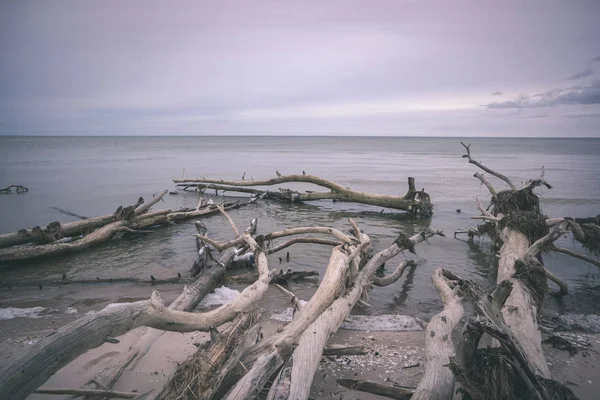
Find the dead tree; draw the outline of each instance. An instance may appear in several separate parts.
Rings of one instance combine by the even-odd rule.
[[[205,203],[195,209],[177,211],[163,210],[148,212],[151,207],[159,201],[168,192],[165,190],[146,204],[141,197],[135,206],[120,207],[112,214],[64,224],[53,222],[42,228],[38,226],[30,229],[23,229],[17,232],[0,235],[0,268],[3,262],[24,260],[75,253],[96,246],[113,238],[118,232],[126,232],[139,233],[141,229],[157,225],[162,225],[219,213],[218,205]],[[229,210],[257,201],[254,199],[245,203],[236,202],[223,204],[224,209]],[[19,246],[26,243],[42,243],[37,245]]]
[[[403,196],[394,196],[374,194],[355,191],[331,181],[317,176],[304,174],[298,175],[282,175],[278,173],[276,178],[261,180],[249,180],[233,181],[218,179],[209,179],[201,178],[173,180],[177,185],[184,187],[195,186],[202,191],[210,189],[232,192],[250,193],[254,196],[271,199],[295,202],[300,202],[318,200],[327,200],[352,202],[401,210],[417,215],[428,216],[432,214],[433,205],[429,196],[424,190],[418,191],[415,187],[414,178],[408,178],[408,192]],[[307,191],[301,192],[294,190],[281,188],[276,191],[272,191],[252,188],[258,186],[271,186],[286,183],[310,183],[327,189],[330,191]]]
[[[503,363],[501,368],[514,368],[515,362],[524,372],[520,373],[522,380],[498,379],[498,374],[490,370],[480,373],[489,374],[490,380],[477,382],[495,387],[500,395],[493,398],[484,386],[479,388],[485,396],[473,389],[469,393],[472,399],[511,398],[551,398],[535,377],[548,381],[550,373],[541,345],[541,334],[538,324],[538,317],[547,289],[547,278],[555,281],[565,291],[566,286],[561,280],[545,269],[537,257],[542,250],[550,248],[553,242],[569,231],[576,237],[586,238],[579,224],[571,219],[563,218],[546,220],[541,211],[539,200],[533,190],[540,186],[553,187],[545,181],[543,168],[540,178],[529,181],[519,189],[505,176],[472,159],[469,146],[463,144],[467,152],[463,157],[473,164],[505,182],[511,189],[498,192],[485,176],[479,173],[474,174],[489,190],[492,196],[489,212],[478,199],[477,204],[482,216],[472,217],[491,222],[484,230],[493,232],[492,236],[500,242],[498,273],[498,285],[493,294],[485,298],[486,305],[476,304],[481,314],[491,321],[493,328],[483,324],[468,325],[461,344],[462,348],[457,356],[463,372],[467,370],[474,373],[476,369],[492,368],[490,363],[479,363],[475,369],[470,363],[480,338],[484,331],[494,337],[517,361]],[[503,396],[520,390],[517,386],[522,383],[527,385],[523,397]],[[468,384],[468,375],[457,374],[464,386]],[[476,302],[484,298],[471,294]]]

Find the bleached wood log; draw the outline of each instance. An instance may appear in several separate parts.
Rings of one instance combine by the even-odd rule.
[[[408,400],[412,398],[414,391],[412,388],[391,386],[392,385],[386,385],[366,380],[346,379],[338,379],[337,382],[340,385],[348,388],[354,390],[365,392],[382,396],[398,400]]]
[[[0,261],[10,261],[31,259],[46,256],[53,256],[77,252],[105,242],[109,240],[117,233],[127,229],[139,229],[168,222],[167,214],[169,210],[158,211],[144,214],[131,221],[126,222],[122,220],[115,221],[103,226],[91,233],[78,240],[67,243],[56,243],[26,246],[16,246],[0,249]]]
[[[435,271],[432,276],[432,281],[439,293],[444,307],[443,311],[432,317],[426,328],[425,335],[425,372],[411,399],[416,400],[452,400],[454,392],[455,380],[453,373],[447,366],[450,356],[454,354],[455,350],[451,334],[458,324],[464,313],[461,297],[458,290],[458,282],[460,278],[441,268]]]
[[[259,316],[256,312],[241,315],[234,320],[231,326],[212,340],[200,346],[196,352],[185,361],[179,365],[167,384],[159,394],[155,395],[151,394],[147,399],[172,400],[184,398],[205,399],[212,399],[219,390],[222,383],[229,372],[238,365],[240,358],[245,350],[256,342],[260,331]]]
[[[47,234],[47,232],[56,230],[56,224],[58,224],[59,229],[58,233],[60,237],[69,237],[81,235],[117,220],[116,213],[106,215],[64,224],[60,224],[56,222],[49,224],[48,226],[23,229],[17,232],[8,233],[0,235],[0,248],[29,243],[45,243],[50,242],[56,239]],[[148,203],[143,203],[137,208],[140,210],[139,214],[145,211],[163,197],[167,190],[165,190]],[[139,208],[148,204],[150,205],[146,208]]]
[[[56,371],[78,356],[90,349],[100,346],[107,336],[115,337],[139,326],[146,326],[162,330],[182,332],[205,331],[232,320],[239,314],[250,311],[267,290],[275,270],[269,272],[267,258],[252,237],[244,233],[244,239],[256,255],[260,279],[245,289],[236,299],[214,310],[200,314],[191,313],[169,309],[160,302],[158,292],[154,292],[151,300],[121,304],[106,308],[100,312],[85,316],[65,326],[50,336],[37,343],[9,363],[0,372],[0,398],[8,400],[19,400],[24,398],[52,375]],[[80,340],[85,337],[85,341]]]
[[[358,274],[351,289],[345,294],[337,299],[307,328],[302,332],[296,348],[293,353],[291,364],[291,370],[289,376],[279,376],[273,384],[272,391],[278,391],[280,386],[289,386],[289,399],[307,399],[309,394],[313,379],[327,341],[339,328],[361,296],[369,287],[374,272],[385,262],[407,248],[404,241],[398,240],[391,245],[373,256]],[[434,235],[443,233],[436,231],[427,231],[411,237],[410,241],[414,244],[419,243]]]
[[[215,188],[217,184],[221,190],[234,191],[240,188],[242,192],[251,192],[257,194],[265,194],[265,191],[259,191],[255,189],[251,191],[245,188],[256,186],[270,186],[285,183],[291,183],[295,182],[310,183],[329,189],[329,192],[306,192],[302,193],[286,189],[283,197],[292,201],[305,201],[331,199],[353,202],[409,211],[420,206],[421,201],[429,201],[429,196],[422,192],[417,192],[414,187],[414,180],[409,179],[409,189],[405,196],[394,196],[374,194],[354,191],[329,180],[317,176],[301,174],[303,175],[280,175],[273,179],[242,181],[233,181],[217,179],[206,179],[202,178],[174,180],[175,184],[182,185],[196,184]],[[422,193],[421,200],[416,197],[418,193]]]
[[[399,264],[396,270],[392,273],[383,277],[373,276],[371,278],[372,283],[376,286],[381,287],[388,286],[396,282],[403,274],[407,266],[416,266],[415,262],[411,260],[402,260]]]
[[[527,357],[535,368],[536,373],[544,377],[549,377],[550,373],[541,344],[541,333],[539,329],[537,320],[538,306],[533,299],[531,294],[522,282],[514,277],[516,272],[515,261],[523,259],[529,248],[530,244],[526,236],[519,232],[505,227],[502,233],[504,243],[500,251],[500,256],[497,281],[499,283],[507,279],[512,285],[513,289],[502,310],[502,314],[506,322],[510,327],[516,339],[521,345]]]
[[[109,364],[92,379],[93,384],[108,388],[112,388],[127,368],[133,368],[142,357],[149,351],[151,347],[162,335],[164,331],[146,327],[141,327],[137,329],[134,345],[130,348],[128,352],[112,359]],[[169,309],[183,311],[192,311],[197,305],[216,285],[225,275],[227,269],[231,266],[233,258],[233,249],[228,249],[222,255],[218,263],[214,262],[189,286],[185,287],[181,294],[169,305]]]

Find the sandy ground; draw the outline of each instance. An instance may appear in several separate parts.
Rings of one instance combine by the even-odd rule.
[[[360,356],[323,357],[311,389],[311,399],[325,399],[348,400],[352,399],[371,400],[387,398],[343,388],[336,383],[337,379],[347,378],[356,379],[366,379],[382,383],[416,387],[423,373],[424,340],[423,332],[373,332],[341,330],[331,339],[330,344],[361,345],[366,348],[368,354]],[[139,361],[134,370],[127,370],[113,389],[121,391],[135,391],[141,393],[162,387],[175,367],[196,349],[195,345],[207,340],[207,334],[198,332],[185,334],[166,332],[154,345],[149,353]],[[595,370],[596,365],[600,366],[600,335],[581,335],[577,335],[591,344],[590,348],[571,355],[567,352],[546,346],[546,354],[554,378],[567,384],[583,400],[597,399],[600,392],[600,373]],[[84,354],[59,371],[43,386],[49,388],[77,388],[83,385],[121,352],[126,351],[136,338],[134,330],[121,337],[118,344],[105,344]],[[0,321],[0,364],[10,362],[11,355],[15,354],[46,335],[51,330],[72,320],[73,316],[62,316],[52,321],[45,319],[27,319]],[[66,400],[71,396],[54,396],[33,394],[28,399],[35,400]],[[265,334],[275,328],[276,324],[268,322]]]

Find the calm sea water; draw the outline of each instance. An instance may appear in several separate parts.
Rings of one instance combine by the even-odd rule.
[[[347,218],[352,217],[372,237],[377,251],[390,244],[398,230],[410,235],[428,227],[442,229],[449,235],[445,238],[434,238],[417,248],[419,265],[394,285],[373,290],[371,297],[372,314],[399,313],[429,316],[438,311],[441,303],[430,281],[431,274],[436,268],[443,267],[489,287],[495,280],[496,259],[486,241],[469,243],[451,238],[453,231],[475,224],[469,217],[476,214],[475,197],[487,201],[489,194],[472,175],[478,170],[461,158],[463,150],[459,138],[239,137],[0,137],[0,187],[19,183],[31,189],[27,194],[0,195],[0,234],[57,220],[65,222],[76,220],[57,211],[57,207],[85,216],[103,215],[112,212],[120,205],[133,204],[140,195],[148,199],[163,189],[175,190],[173,179],[195,176],[240,179],[243,173],[256,179],[274,177],[276,169],[285,174],[306,172],[324,177],[357,190],[394,195],[405,194],[407,176],[415,177],[418,188],[425,188],[435,204],[434,217],[414,221],[390,210],[353,204],[324,201],[302,204],[263,202],[231,212],[233,219],[244,229],[251,218],[259,217],[259,229],[262,233],[294,226],[325,225],[348,230]],[[551,190],[539,190],[546,215],[581,217],[600,214],[600,139],[464,139],[472,143],[473,157],[519,182],[539,176],[541,166],[545,166],[547,180],[555,187]],[[195,258],[194,224],[190,221],[157,229],[145,235],[130,235],[76,255],[24,263],[0,269],[0,282],[55,280],[64,274],[73,279],[132,277],[148,279],[150,275],[165,278],[187,273]],[[28,307],[41,306],[64,310],[71,306],[83,311],[100,308],[109,303],[147,298],[153,288],[140,285],[70,285],[61,287],[0,289],[0,307]],[[596,268],[562,255],[546,255],[546,266],[569,283],[571,294],[560,301],[548,299],[548,311],[598,313],[596,306],[600,301],[600,275]],[[271,266],[324,272],[331,249],[304,245],[290,248],[291,262],[280,264],[277,254],[270,258]],[[223,217],[215,216],[204,220],[212,237],[225,240],[233,236]],[[194,207],[198,200],[194,193],[166,196],[160,208]],[[275,290],[270,290],[267,304],[274,310],[287,307],[287,301]],[[295,285],[292,289],[302,298],[308,299],[317,286],[315,281]],[[181,291],[181,284],[159,287],[166,301],[172,299]],[[579,249],[570,239],[561,239],[560,245]],[[388,270],[394,268],[399,258],[387,264]],[[504,186],[494,180],[497,190]]]

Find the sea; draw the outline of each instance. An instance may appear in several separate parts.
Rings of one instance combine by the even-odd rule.
[[[199,177],[229,180],[273,178],[279,173],[317,175],[358,191],[399,196],[407,192],[407,177],[414,177],[418,188],[430,193],[435,212],[430,218],[411,218],[396,210],[327,200],[304,203],[292,203],[263,200],[229,213],[240,229],[246,228],[251,219],[258,218],[259,233],[303,226],[329,226],[348,232],[350,217],[372,238],[375,252],[391,244],[400,231],[410,236],[428,228],[441,229],[447,237],[434,237],[416,247],[416,254],[405,253],[386,263],[388,273],[404,258],[417,260],[417,266],[406,271],[403,277],[391,286],[372,289],[369,301],[373,308],[356,311],[365,314],[403,314],[427,318],[441,310],[441,299],[430,281],[436,268],[445,268],[462,277],[472,279],[489,289],[496,283],[497,256],[488,239],[479,237],[471,241],[453,232],[477,224],[476,198],[489,205],[490,194],[473,175],[478,169],[461,156],[466,152],[460,141],[470,144],[473,158],[509,177],[518,185],[540,175],[543,167],[552,189],[537,188],[544,214],[553,217],[588,217],[600,214],[600,139],[379,137],[274,137],[270,136],[126,137],[0,137],[0,188],[13,184],[27,186],[28,193],[0,194],[0,234],[55,221],[66,222],[78,220],[63,211],[89,217],[109,214],[121,206],[134,205],[140,196],[148,200],[165,188],[172,192],[153,208],[174,210],[197,206],[199,193],[179,190],[172,180]],[[45,317],[49,313],[81,314],[103,308],[106,304],[147,299],[157,289],[165,301],[173,300],[181,291],[183,283],[153,286],[133,283],[51,285],[65,275],[68,279],[171,278],[180,273],[185,279],[196,257],[194,220],[154,228],[148,233],[127,233],[105,244],[71,255],[0,265],[0,319]],[[600,270],[581,261],[561,254],[543,254],[546,267],[568,283],[570,293],[564,298],[547,297],[543,313],[597,314],[600,301]],[[317,271],[322,277],[332,249],[325,246],[303,244],[289,247],[290,260],[279,254],[269,256],[270,268]],[[221,215],[202,218],[212,238],[225,241],[234,238],[230,226]],[[288,308],[288,300],[275,289],[270,289],[261,305],[273,313]],[[294,282],[290,288],[301,299],[308,300],[318,285],[318,279]],[[211,191],[202,194],[216,202],[248,198],[232,192],[215,194]],[[580,246],[568,237],[559,239],[558,245],[581,251]],[[245,285],[228,282],[226,292],[235,294]],[[304,184],[282,186],[300,190],[318,189]],[[502,181],[489,177],[498,191],[507,188]]]

